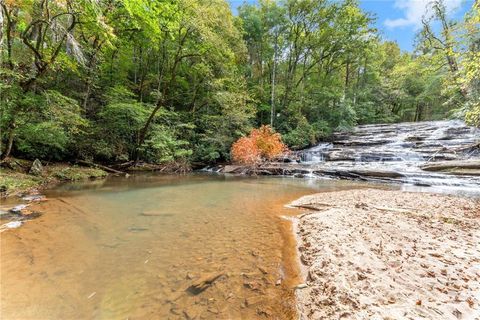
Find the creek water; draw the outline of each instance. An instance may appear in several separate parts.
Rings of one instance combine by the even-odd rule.
[[[280,319],[295,318],[294,286],[300,282],[295,253],[295,243],[289,222],[282,217],[298,214],[298,210],[285,208],[285,204],[306,194],[352,188],[362,186],[351,182],[306,179],[229,177],[222,175],[193,174],[182,176],[142,175],[77,184],[67,184],[46,192],[48,201],[36,204],[31,208],[42,213],[39,218],[27,222],[20,228],[1,233],[1,299],[0,314],[2,319],[253,319],[259,318]],[[207,280],[202,291],[188,289],[201,280]]]
[[[321,177],[325,175],[336,177],[367,179],[413,186],[425,186],[432,187],[430,191],[452,193],[460,193],[475,196],[480,196],[480,177],[477,171],[464,170],[454,175],[440,171],[435,172],[422,170],[422,166],[445,161],[455,161],[480,160],[480,148],[474,147],[480,143],[480,130],[457,120],[448,121],[431,121],[407,123],[363,125],[355,127],[351,132],[334,132],[329,143],[321,143],[309,149],[302,150],[297,153],[301,161],[297,166],[305,170],[310,170],[314,176]],[[379,174],[386,171],[399,174],[391,176]]]

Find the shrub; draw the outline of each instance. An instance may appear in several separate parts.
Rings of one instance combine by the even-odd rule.
[[[146,104],[135,102],[130,102],[126,103],[114,103],[106,105],[102,111],[98,114],[97,129],[98,127],[97,138],[93,144],[95,155],[103,160],[116,161],[126,161],[130,159],[135,150],[140,131],[149,115],[150,106]]]
[[[313,123],[309,123],[305,117],[298,117],[296,127],[288,130],[286,134],[283,135],[283,141],[287,144],[290,149],[297,150],[302,149],[315,144],[320,140],[326,138],[332,133],[332,129],[327,121],[321,120]]]
[[[257,129],[253,129],[248,137],[242,137],[233,144],[231,150],[232,160],[237,163],[246,164],[257,164],[264,160],[271,160],[285,152],[287,149],[286,145],[282,142],[281,136],[279,133],[275,133],[270,126],[265,126],[265,125]]]
[[[192,152],[189,148],[189,142],[181,139],[175,135],[175,130],[166,126],[155,125],[152,129],[153,129],[149,139],[147,139],[142,147],[145,160],[150,163],[154,163],[159,164],[177,161],[186,159],[191,156]]]
[[[261,161],[261,153],[253,138],[251,136],[247,137],[243,137],[237,140],[232,146],[231,153],[233,161],[237,163],[248,164],[255,164]]]
[[[57,160],[61,159],[69,142],[69,137],[63,128],[57,123],[53,121],[47,121],[49,122],[31,123],[23,125],[17,133],[18,135],[17,140],[17,149],[25,156],[32,159],[34,158],[53,159]]]
[[[475,103],[476,102],[472,102],[469,107],[470,107],[470,109],[466,114],[465,119],[467,123],[467,124],[475,126],[480,127],[480,100]]]
[[[31,93],[24,96],[21,101],[21,107],[16,115],[16,121],[19,128],[16,131],[16,150],[24,157],[32,159],[36,158],[62,160],[68,155],[68,149],[74,147],[78,136],[88,126],[88,122],[82,118],[79,104],[74,100],[65,96],[58,92],[53,90],[48,90],[38,94]]]

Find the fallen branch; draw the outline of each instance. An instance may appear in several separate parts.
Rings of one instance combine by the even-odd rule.
[[[121,169],[128,168],[132,166],[135,162],[133,161],[129,161],[124,163],[113,165],[114,168]]]
[[[440,149],[435,152],[426,162],[427,163],[434,159],[435,159],[436,156],[439,152],[447,150],[448,149],[444,147]],[[457,150],[451,150],[455,152]]]
[[[480,160],[451,160],[453,161],[448,161],[438,162],[421,166],[421,169],[427,171],[439,171],[455,169],[480,169]]]
[[[98,164],[93,163],[88,161],[80,160],[75,161],[79,164],[90,167],[97,168],[101,169],[107,172],[117,174],[125,175],[126,173],[109,167]]]
[[[325,210],[323,208],[319,208],[313,205],[304,204],[301,204],[297,205],[290,205],[293,207],[297,208],[310,210],[317,211],[321,211]]]
[[[458,148],[448,150],[450,151],[456,152],[460,151],[464,151],[479,148],[480,150],[480,142],[479,142],[466,146],[460,147]]]

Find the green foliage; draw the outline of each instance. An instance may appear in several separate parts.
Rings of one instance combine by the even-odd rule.
[[[162,30],[174,28],[177,26],[178,20],[178,1],[159,1],[137,0],[122,0],[123,4],[131,19],[131,23],[137,28],[142,29],[152,37],[161,37],[162,33]]]
[[[305,117],[301,116],[295,120],[296,122],[293,127],[288,129],[286,134],[283,137],[284,142],[292,149],[296,150],[304,148],[310,146],[314,144],[318,141],[326,138],[332,133],[333,129],[331,125],[328,121],[324,120],[320,120],[314,123],[309,123]]]
[[[19,127],[16,133],[17,142],[16,147],[18,152],[28,158],[39,158],[59,160],[69,153],[69,148],[73,148],[74,143],[77,138],[87,126],[87,121],[80,115],[80,107],[76,101],[63,95],[56,91],[48,90],[39,95],[29,94],[18,100],[20,106],[15,115]]]
[[[94,179],[106,177],[107,173],[101,169],[93,168],[89,168],[74,166],[70,166],[62,168],[54,169],[52,174],[54,177],[63,181],[76,181],[90,179]]]
[[[108,99],[115,102],[107,105],[98,115],[97,125],[98,131],[95,137],[94,152],[93,157],[108,161],[124,161],[133,160],[137,147],[138,140],[142,129],[154,106],[148,104],[131,101],[127,103],[116,102],[122,95]],[[185,130],[191,129],[191,126],[180,123],[178,114],[172,111],[163,109],[156,114],[154,123],[146,139],[139,149],[141,158],[146,161],[159,164],[179,160],[186,160],[193,154],[189,147],[189,142],[181,139],[180,135]],[[130,101],[130,94],[117,88],[113,92],[123,92],[123,98]]]
[[[195,142],[195,152],[193,156],[193,161],[200,163],[210,163],[222,160],[228,160],[230,156],[230,147],[235,140],[240,137],[242,133],[247,131],[246,128],[243,128],[242,123],[230,123],[224,119],[221,115],[212,115],[206,114],[195,118],[195,126],[202,129],[197,131],[193,138]]]
[[[201,164],[229,160],[231,144],[255,127],[271,123],[287,144],[294,149],[306,147],[326,138],[335,129],[348,130],[356,124],[441,119],[451,114],[453,110],[462,110],[469,122],[478,125],[478,106],[480,87],[479,8],[477,2],[461,23],[455,24],[443,15],[442,1],[435,0],[435,14],[420,33],[415,54],[402,52],[396,43],[381,41],[370,14],[362,11],[357,0],[330,1],[300,0],[273,1],[261,0],[255,4],[244,4],[238,10],[238,17],[234,17],[226,0],[194,0],[154,1],[140,0],[98,1],[82,0],[76,1],[30,0],[0,2],[1,17],[0,84],[0,135],[2,158],[10,154],[24,157],[60,160],[79,158],[109,162],[144,161],[155,163],[178,161]],[[431,29],[430,24],[445,19],[443,30]]]
[[[29,158],[34,158],[51,159],[60,160],[63,152],[65,152],[67,145],[69,141],[67,136],[63,129],[54,122],[48,121],[50,122],[42,122],[34,124],[26,124],[20,127],[22,128],[17,132],[18,136],[17,148],[19,152]]]
[[[468,106],[469,110],[466,114],[465,118],[467,123],[474,126],[480,127],[480,100],[473,102]]]
[[[476,1],[471,11],[466,16],[464,24],[463,42],[466,44],[468,49],[462,54],[463,62],[463,67],[461,71],[460,81],[469,98],[464,107],[469,110],[466,114],[466,119],[467,123],[480,127],[480,3]]]
[[[146,140],[143,146],[145,160],[151,163],[155,163],[159,164],[189,159],[193,152],[189,148],[189,142],[185,140],[181,140],[175,133],[175,128],[166,127],[166,126],[157,125],[152,130],[152,134],[150,138]]]
[[[101,137],[94,147],[98,156],[110,161],[116,161],[129,160],[134,152],[135,144],[138,138],[139,133],[149,114],[146,106],[142,103],[135,102],[131,103],[113,103],[106,106],[98,115],[98,137]]]

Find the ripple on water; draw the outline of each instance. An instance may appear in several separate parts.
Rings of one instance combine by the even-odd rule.
[[[295,248],[290,231],[290,223],[279,217],[295,214],[295,210],[283,206],[301,196],[322,188],[333,190],[349,184],[330,181],[315,183],[285,178],[246,179],[192,175],[183,177],[143,176],[124,179],[111,178],[104,183],[84,186],[68,185],[48,193],[49,201],[35,204],[35,209],[45,214],[21,228],[2,233],[1,240],[2,271],[1,276],[1,314],[8,319],[44,319],[89,318],[102,319],[189,318],[202,317],[208,319],[228,318],[237,319],[269,318],[288,319],[295,317],[293,286],[298,283],[294,252]],[[213,274],[221,275],[207,285],[207,289],[196,294],[187,289],[194,283]]]

